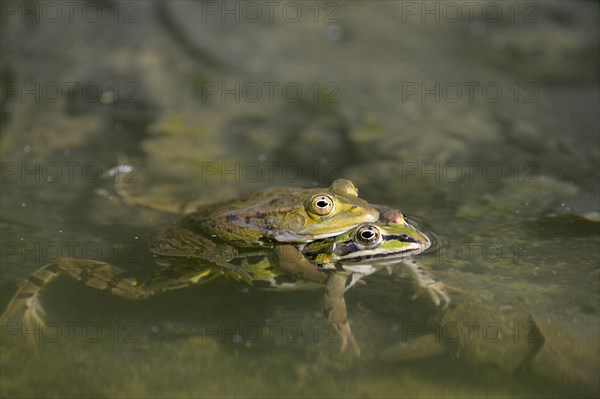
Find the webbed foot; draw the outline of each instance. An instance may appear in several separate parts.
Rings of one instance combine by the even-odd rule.
[[[46,313],[40,301],[42,291],[62,273],[84,283],[89,286],[99,290],[109,291],[113,294],[128,299],[142,299],[152,294],[139,286],[136,279],[129,276],[127,272],[109,264],[98,261],[72,259],[74,260],[62,260],[43,266],[20,284],[18,289],[0,318],[0,322],[18,322],[28,329],[36,326],[44,326]]]
[[[444,309],[447,308],[451,301],[449,296],[446,291],[446,286],[442,283],[435,280],[431,277],[426,267],[420,263],[413,259],[407,259],[402,263],[407,271],[415,281],[415,293],[412,299],[414,299],[425,293],[436,306],[440,306]]]
[[[413,300],[424,294],[428,296],[436,306],[441,306],[442,310],[443,309],[447,308],[451,301],[449,296],[446,291],[446,287],[443,283],[436,281],[432,281],[434,282],[429,282],[423,285],[417,285],[415,288],[416,291],[412,298]]]

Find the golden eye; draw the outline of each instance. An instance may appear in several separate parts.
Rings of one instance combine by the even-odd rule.
[[[332,213],[335,208],[335,204],[333,198],[328,195],[318,195],[313,197],[310,204],[310,210],[314,213],[320,216],[326,216]]]
[[[381,240],[381,234],[378,228],[373,225],[367,224],[360,227],[357,231],[356,235],[356,239],[359,244],[366,246],[372,246],[378,244]]]

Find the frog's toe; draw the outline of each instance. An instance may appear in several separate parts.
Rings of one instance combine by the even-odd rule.
[[[446,291],[445,285],[440,282],[434,282],[423,286],[419,286],[414,294],[412,299],[415,299],[420,296],[425,292],[435,305],[443,309],[447,308],[451,300]]]
[[[41,304],[38,296],[33,296],[28,302],[28,306],[24,313],[22,317],[22,321],[29,329],[34,326],[38,326],[41,327],[45,326],[45,318],[47,315],[47,313]]]
[[[443,300],[442,307],[441,305],[442,309],[443,309],[447,308],[451,302],[451,300],[445,289],[444,285],[440,283],[441,285],[436,291],[437,296]]]
[[[349,343],[352,348],[354,352],[357,356],[360,356],[360,348],[356,341],[352,332],[350,329],[349,325],[346,325],[338,330],[341,341],[340,353],[345,353]]]

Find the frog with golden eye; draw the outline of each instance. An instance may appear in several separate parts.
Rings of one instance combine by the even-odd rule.
[[[252,272],[260,269],[260,260],[266,255],[276,259],[269,264],[281,263],[284,267],[271,274],[287,274],[313,281],[322,281],[325,274],[306,261],[301,252],[302,245],[312,241],[335,236],[365,222],[378,220],[379,212],[365,201],[359,198],[356,186],[348,179],[338,179],[327,188],[273,188],[221,203],[201,206],[191,206],[187,204],[174,204],[173,209],[185,209],[186,214],[176,226],[160,227],[150,238],[150,251],[160,257],[180,260],[170,270],[174,278],[165,278],[164,270],[148,280],[141,283],[125,271],[103,262],[74,259],[59,260],[43,267],[22,283],[2,316],[2,320],[19,318],[26,322],[43,323],[44,310],[40,302],[40,292],[52,281],[61,274],[69,275],[97,289],[110,291],[114,294],[131,299],[142,299],[164,291],[204,282],[208,276],[224,274],[234,279],[249,282],[259,280]],[[135,198],[120,190],[126,202],[153,208],[152,202]],[[280,262],[276,260],[281,256],[286,257]]]

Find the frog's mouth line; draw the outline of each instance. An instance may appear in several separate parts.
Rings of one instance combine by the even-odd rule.
[[[423,252],[427,248],[424,248],[420,245],[418,246],[407,247],[401,250],[397,251],[393,251],[384,253],[366,254],[358,254],[355,256],[350,255],[346,257],[343,261],[358,262],[365,260],[369,260],[387,258],[393,258],[398,255],[404,254],[406,253],[415,254],[415,250],[423,249],[417,253]]]
[[[295,242],[303,243],[316,241],[327,238],[335,237],[345,232],[345,230],[341,231],[321,234],[312,234],[309,240],[306,235],[301,234],[289,231],[282,231],[277,234],[273,234],[273,239],[280,242],[288,242],[297,243]]]

